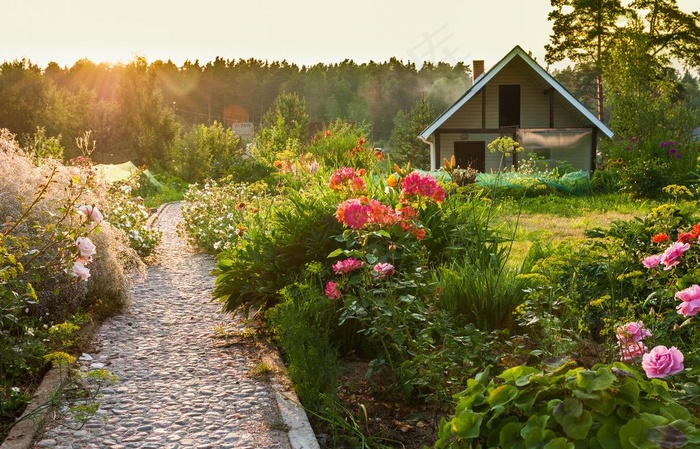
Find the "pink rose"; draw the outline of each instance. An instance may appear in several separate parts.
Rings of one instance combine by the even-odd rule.
[[[679,314],[687,317],[690,316],[695,316],[700,310],[700,285],[695,284],[690,287],[675,293],[675,298],[683,301],[676,308]]]
[[[81,258],[85,261],[91,261],[91,256],[96,253],[96,248],[89,238],[85,237],[79,237],[76,241],[76,245],[80,253]]]
[[[79,212],[92,221],[98,224],[103,220],[103,215],[96,206],[87,205],[83,205],[78,207]]]
[[[679,264],[678,258],[691,247],[689,243],[674,242],[661,256],[660,264],[666,265],[665,266],[664,270],[669,270],[675,266]]]
[[[341,294],[338,288],[336,283],[332,281],[329,281],[326,286],[325,291],[326,296],[331,300],[335,299],[339,299],[341,296]]]
[[[361,267],[361,263],[357,259],[349,258],[338,262],[332,266],[333,270],[334,270],[335,274],[345,274],[358,269]]]
[[[624,325],[617,328],[617,337],[618,341],[622,342],[631,343],[637,343],[647,337],[651,336],[651,332],[645,328],[643,322],[639,321],[635,322],[630,322]]]
[[[626,361],[630,361],[636,358],[641,357],[646,353],[648,348],[641,342],[635,343],[630,343],[623,346],[623,342],[620,342],[621,349],[622,355],[621,360]]]
[[[653,255],[646,258],[642,261],[643,266],[649,269],[650,269],[654,268],[660,264],[662,258],[662,254],[657,254],[659,255]]]
[[[394,274],[394,266],[389,263],[377,263],[372,270],[376,273],[377,279],[383,279],[386,277]]]
[[[683,364],[684,358],[683,354],[675,347],[668,348],[664,346],[656,346],[647,353],[643,355],[642,362],[642,366],[648,378],[654,378],[663,377],[675,374],[685,369]]]
[[[77,261],[73,263],[72,275],[76,277],[80,277],[82,281],[87,281],[90,276],[90,272],[89,269],[85,267],[83,263]]]

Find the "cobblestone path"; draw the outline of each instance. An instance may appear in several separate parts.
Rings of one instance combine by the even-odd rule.
[[[58,411],[59,419],[51,423],[34,448],[86,449],[159,448],[234,448],[238,449],[289,448],[290,443],[275,400],[275,393],[265,379],[252,373],[258,362],[253,342],[243,339],[236,344],[221,344],[227,341],[215,338],[217,324],[233,325],[231,316],[219,314],[220,305],[209,301],[213,279],[209,274],[213,264],[210,256],[193,253],[176,234],[176,223],[181,219],[179,203],[166,205],[154,225],[164,233],[157,264],[148,267],[148,279],[134,287],[132,303],[124,314],[107,321],[95,332],[91,364],[100,363],[119,378],[115,384],[105,390],[97,416],[79,430],[68,429],[65,411]]]

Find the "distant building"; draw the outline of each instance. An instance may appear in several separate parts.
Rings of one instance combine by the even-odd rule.
[[[430,144],[431,169],[438,169],[444,158],[449,159],[454,155],[458,165],[463,168],[469,166],[483,172],[513,167],[517,169],[518,161],[516,153],[504,161],[505,167],[501,166],[501,155],[488,153],[486,145],[500,136],[509,136],[520,143],[526,153],[534,153],[548,161],[567,161],[579,170],[589,171],[595,169],[598,136],[613,137],[612,131],[599,120],[538,64],[521,48],[517,46],[489,71],[484,72],[484,61],[474,61],[474,84],[418,137]]]
[[[249,122],[239,122],[237,123],[232,123],[231,128],[234,133],[240,137],[242,141],[251,142],[254,136],[254,127],[253,123]]]

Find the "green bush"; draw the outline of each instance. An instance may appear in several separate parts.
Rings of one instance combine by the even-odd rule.
[[[232,247],[218,254],[214,273],[217,277],[213,294],[222,303],[227,311],[242,310],[246,312],[264,310],[274,305],[278,299],[277,292],[296,278],[308,263],[323,260],[337,247],[333,237],[341,233],[341,228],[333,214],[337,197],[325,187],[318,185],[314,180],[304,190],[288,190],[268,209],[259,209],[265,213],[253,216],[241,238]]]
[[[244,152],[241,146],[239,137],[229,128],[224,128],[222,124],[215,122],[210,127],[202,124],[193,127],[189,132],[176,141],[170,151],[169,167],[177,176],[190,183],[200,183],[208,179],[213,179],[217,180],[232,173],[237,165],[241,162]]]
[[[284,354],[289,374],[298,395],[305,407],[317,410],[322,406],[322,395],[335,396],[339,371],[337,361],[338,352],[333,342],[337,327],[337,318],[335,307],[322,293],[322,286],[317,282],[297,283],[286,286],[279,292],[280,302],[266,313],[267,322]]]
[[[467,381],[467,389],[454,397],[458,402],[454,415],[441,421],[435,448],[544,448],[548,449],[605,448],[630,449],[668,447],[698,447],[700,440],[697,417],[673,399],[666,382],[660,379],[644,380],[639,373],[625,364],[598,365],[589,369],[574,366],[570,362],[541,369],[521,365],[511,368],[494,377],[489,377],[488,370]]]

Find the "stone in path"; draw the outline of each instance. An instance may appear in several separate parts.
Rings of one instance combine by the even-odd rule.
[[[105,321],[95,333],[91,363],[101,363],[118,378],[116,384],[106,389],[97,415],[80,430],[73,430],[66,426],[73,426],[63,408],[34,447],[62,449],[189,448],[234,448],[239,449],[290,448],[289,440],[275,401],[275,393],[267,381],[252,373],[259,362],[253,342],[225,345],[225,340],[215,338],[217,325],[233,326],[231,315],[221,315],[219,304],[210,300],[213,278],[210,274],[214,262],[210,256],[194,253],[176,233],[176,223],[181,219],[179,203],[172,203],[163,209],[154,226],[164,232],[157,263],[149,267],[147,279],[134,287],[132,303],[124,314]]]

